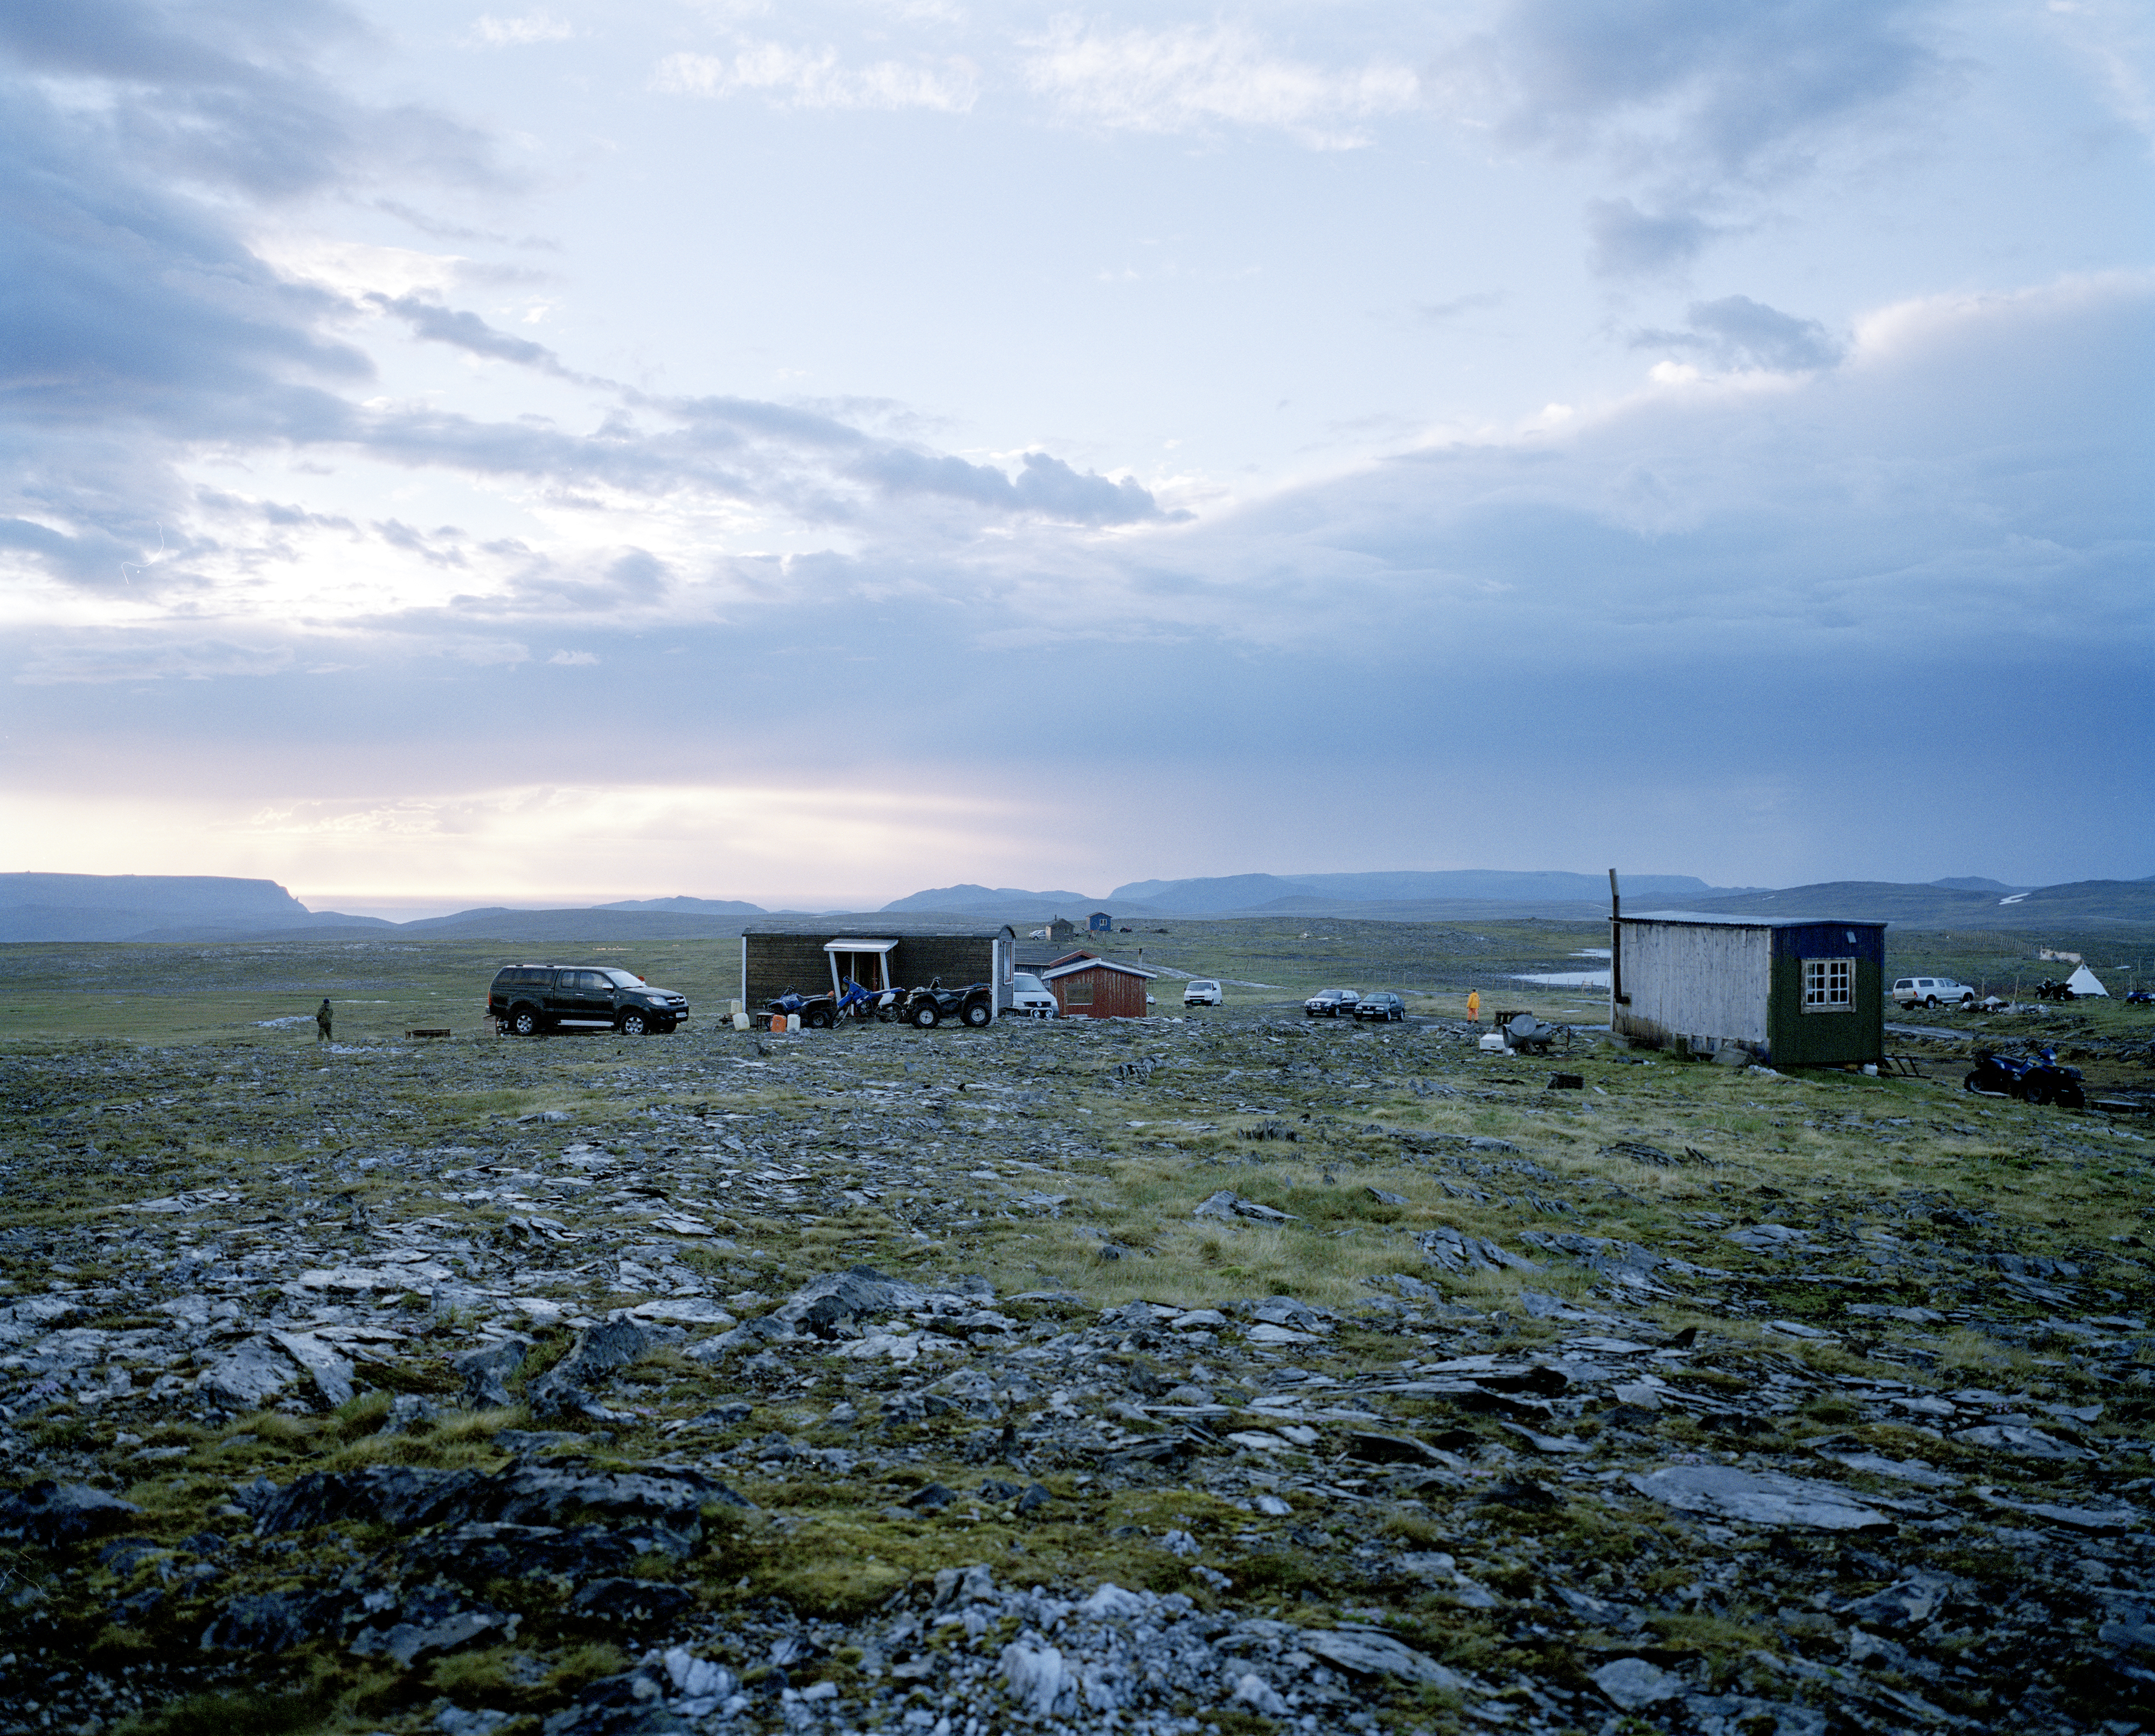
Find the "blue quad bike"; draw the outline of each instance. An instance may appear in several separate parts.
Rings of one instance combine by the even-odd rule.
[[[1964,1076],[1964,1089],[1973,1092],[2004,1095],[2035,1105],[2076,1109],[2086,1107],[2086,1095],[2080,1070],[2058,1065],[2053,1048],[2039,1048],[2032,1058],[2005,1056],[1987,1049],[1976,1051],[1976,1067]]]

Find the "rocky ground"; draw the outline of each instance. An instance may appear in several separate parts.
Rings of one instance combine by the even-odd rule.
[[[489,1733],[1451,1730],[1730,1732],[2150,1729],[2150,1125],[2142,1115],[2032,1110],[1932,1080],[1741,1070],[1585,1046],[1547,1059],[1483,1055],[1459,1025],[1346,1028],[1260,1010],[1137,1023],[821,1033],[310,1046],[274,1028],[244,1043],[16,1044],[6,1056],[0,1214],[0,1704],[20,1728]]]

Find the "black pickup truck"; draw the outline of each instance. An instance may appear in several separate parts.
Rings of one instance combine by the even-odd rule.
[[[670,1032],[688,1017],[688,1003],[681,993],[653,986],[631,972],[612,967],[525,964],[502,967],[489,988],[487,1012],[500,1029],[521,1035],[534,1035],[550,1029],[612,1029],[629,1036]]]

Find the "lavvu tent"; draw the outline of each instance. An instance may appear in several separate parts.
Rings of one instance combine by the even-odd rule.
[[[2108,992],[2091,971],[2083,963],[2077,968],[2067,980],[2066,985],[2076,998],[2108,998]]]

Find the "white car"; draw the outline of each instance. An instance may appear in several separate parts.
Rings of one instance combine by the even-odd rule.
[[[1972,1005],[1977,998],[1976,990],[1950,978],[1909,978],[1895,980],[1891,991],[1891,997],[1904,1010],[1919,1005],[1934,1008],[1942,1004]]]
[[[1007,1011],[1024,1016],[1048,1019],[1058,1017],[1059,1003],[1038,976],[1021,972],[1013,975]]]
[[[1223,994],[1221,983],[1214,979],[1191,979],[1185,985],[1183,999],[1185,1006],[1204,1005],[1217,1006],[1222,1004]]]

